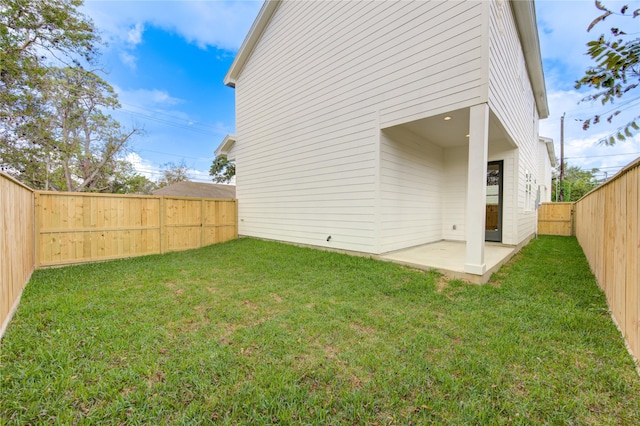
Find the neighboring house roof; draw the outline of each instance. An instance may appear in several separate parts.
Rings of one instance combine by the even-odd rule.
[[[551,166],[556,168],[556,159],[554,145],[553,139],[545,137],[539,137],[540,142],[541,142],[545,143]]]
[[[178,182],[156,190],[152,191],[153,195],[164,196],[178,196],[204,198],[235,198],[236,194],[236,189],[235,185],[214,184],[183,181],[185,182]]]
[[[536,20],[535,8],[533,0],[511,1],[525,58],[527,71],[532,85],[539,117],[543,119],[548,117],[549,113],[546,94],[546,90]],[[235,88],[236,81],[280,3],[280,0],[266,0],[238,52],[229,70],[224,79],[224,84]]]

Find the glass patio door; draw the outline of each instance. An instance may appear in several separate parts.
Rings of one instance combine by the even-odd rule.
[[[503,161],[494,161],[488,163],[487,172],[486,210],[485,233],[485,241],[502,242],[502,210],[503,188]]]

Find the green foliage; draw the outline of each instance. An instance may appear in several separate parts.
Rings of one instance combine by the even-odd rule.
[[[125,172],[131,171],[128,163],[122,159],[127,143],[132,136],[141,133],[140,129],[123,130],[118,122],[103,111],[119,107],[117,97],[112,87],[94,73],[88,72],[78,67],[57,68],[51,66],[43,76],[39,87],[40,95],[38,112],[32,113],[29,120],[16,127],[19,137],[7,139],[0,149],[3,163],[7,164],[24,182],[34,188],[70,191],[113,192],[118,184],[118,179],[126,181]]]
[[[596,168],[589,170],[584,170],[577,166],[571,166],[565,165],[565,173],[563,185],[564,191],[564,202],[573,202],[577,201],[600,184],[595,176],[600,170]],[[551,198],[553,202],[556,200],[556,187],[553,185]]]
[[[408,424],[632,425],[640,418],[640,380],[620,334],[608,314],[606,301],[575,238],[542,236],[531,243],[487,285],[474,285],[376,260],[245,238],[196,250],[101,263],[36,271],[22,296],[21,303],[3,339],[0,363],[0,418],[11,424],[282,424],[337,425]]]
[[[178,163],[171,162],[165,163],[162,167],[162,176],[158,180],[156,184],[158,189],[178,182],[189,181],[188,167],[183,159]]]
[[[209,173],[213,177],[213,181],[219,183],[227,183],[232,180],[236,173],[236,167],[234,162],[228,160],[226,156],[219,156],[214,159],[211,167]]]
[[[587,54],[596,64],[587,69],[584,76],[576,82],[575,88],[579,89],[583,86],[597,90],[586,97],[582,101],[594,101],[598,100],[604,105],[625,96],[629,97],[628,93],[638,88],[640,81],[640,38],[629,38],[628,34],[618,28],[611,28],[611,35],[615,38],[610,40],[601,35],[597,40],[589,42]],[[638,122],[640,114],[614,132],[599,141],[600,144],[613,145],[618,141],[623,141],[637,132],[640,128]],[[613,11],[605,7],[600,1],[596,1],[596,7],[604,13],[592,21],[587,30],[588,31],[614,13]],[[587,130],[592,125],[600,123],[602,118],[599,114],[583,121],[583,129]],[[640,8],[629,14],[628,6],[624,5],[618,15],[628,16],[634,19],[640,16]],[[611,124],[614,118],[621,113],[622,109],[618,109],[606,116],[606,121]]]
[[[136,194],[151,195],[153,190],[157,188],[156,183],[143,176],[136,173],[126,175],[122,182],[118,181],[118,185],[112,192],[116,193],[131,194]]]
[[[96,34],[92,22],[78,11],[78,7],[82,5],[82,0],[3,0],[0,6],[0,128],[3,139],[15,131],[15,127],[29,120],[30,116],[39,109],[39,99],[38,92],[47,68],[52,60],[58,63],[79,64],[82,59],[91,65],[98,54],[96,47],[100,40]]]
[[[113,88],[93,72],[83,69],[83,65],[94,65],[98,54],[97,46],[100,41],[90,20],[77,10],[84,3],[80,0],[5,0],[0,5],[0,113],[0,167],[34,189],[105,192],[117,191],[130,176],[125,176],[127,171],[132,172],[130,165],[123,159],[127,143],[132,136],[140,133],[139,129],[125,130],[104,111],[120,107]]]

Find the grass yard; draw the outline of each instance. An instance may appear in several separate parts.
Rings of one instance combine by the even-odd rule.
[[[197,250],[104,263],[36,271],[0,346],[0,424],[131,424],[426,424],[637,424],[640,420],[640,378],[607,311],[606,302],[574,237],[542,237],[528,245],[485,286],[477,286],[375,260],[245,238]]]

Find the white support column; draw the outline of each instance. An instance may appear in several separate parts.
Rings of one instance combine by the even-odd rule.
[[[464,267],[465,272],[480,275],[486,273],[486,265],[484,255],[485,235],[486,197],[486,182],[488,151],[489,106],[485,103],[470,107],[469,139],[468,174],[466,213],[466,259]]]

